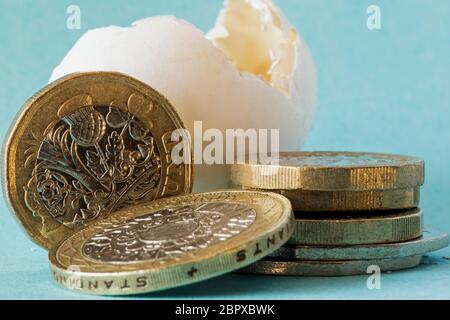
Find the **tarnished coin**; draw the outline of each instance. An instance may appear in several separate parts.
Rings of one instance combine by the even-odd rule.
[[[344,214],[343,212],[311,213],[295,212],[296,218],[294,232],[288,243],[295,245],[327,245],[338,246],[400,242],[417,238],[422,236],[423,228],[423,215],[421,209],[416,208],[411,210],[389,212],[363,212]]]
[[[176,164],[171,158],[171,151],[177,143],[171,142],[171,134],[178,129],[185,129],[182,122],[172,106],[165,98],[148,86],[130,77],[116,73],[87,73],[71,75],[49,85],[26,102],[17,119],[13,124],[4,147],[4,190],[12,211],[34,241],[48,249],[68,234],[88,223],[107,216],[118,209],[168,196],[190,192],[192,185],[192,169],[190,164]]]
[[[420,200],[420,189],[418,188],[378,190],[358,191],[320,191],[298,190],[281,190],[278,192],[290,200],[294,210],[299,211],[306,211],[310,212],[321,211],[354,211],[385,210],[408,209],[418,207]]]
[[[343,152],[287,152],[279,154],[279,165],[249,164],[236,164],[231,166],[231,179],[233,183],[246,187],[264,189],[296,190],[349,191],[358,191],[415,188],[423,184],[424,180],[424,163],[421,159],[408,156],[385,154]]]
[[[95,294],[110,295],[121,295],[142,293],[165,289],[192,283],[230,272],[250,264],[278,248],[289,239],[293,229],[293,214],[289,201],[280,194],[244,191],[218,191],[214,192],[172,197],[158,200],[148,204],[123,210],[92,224],[70,236],[49,253],[49,257],[54,280],[64,287],[77,291]]]
[[[442,232],[435,230],[430,227],[426,227],[422,237],[420,238],[402,242],[383,244],[356,245],[350,246],[320,246],[292,245],[284,246],[269,256],[276,259],[291,260],[295,259],[302,260],[357,260],[399,258],[409,256],[422,255],[434,251],[442,249],[449,245],[449,238],[447,233]]]
[[[381,272],[393,271],[417,267],[421,261],[421,256],[411,256],[402,258],[392,259],[362,260],[334,261],[281,261],[270,259],[263,259],[239,271],[240,273],[285,276],[337,276],[366,275],[372,272],[369,267],[374,266],[379,267]]]

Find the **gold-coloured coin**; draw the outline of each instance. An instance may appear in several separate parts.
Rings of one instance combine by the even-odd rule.
[[[4,190],[11,209],[33,240],[48,249],[69,234],[90,222],[102,218],[119,209],[164,197],[190,192],[192,187],[192,169],[190,164],[175,164],[171,158],[171,151],[176,143],[171,142],[171,135],[174,130],[185,128],[174,109],[166,99],[150,87],[123,74],[98,72],[70,75],[46,87],[26,102],[11,129],[4,148]]]
[[[422,236],[423,228],[423,215],[421,209],[412,209],[412,210],[388,212],[360,212],[357,214],[349,214],[345,215],[341,212],[335,213],[304,213],[296,212],[295,226],[293,235],[288,243],[295,245],[321,245],[344,246],[351,245],[374,244],[401,242],[417,238]]]
[[[189,284],[223,274],[246,266],[279,248],[289,239],[293,229],[293,214],[289,201],[281,195],[271,193],[230,190],[180,196],[162,199],[140,206],[119,211],[106,218],[96,222],[68,237],[49,253],[49,257],[54,280],[64,287],[81,292],[106,295],[122,295],[149,292]]]
[[[279,154],[279,165],[249,164],[236,164],[231,166],[231,179],[233,183],[245,187],[269,190],[294,190],[299,189],[303,190],[326,191],[358,191],[415,188],[423,184],[424,180],[424,161],[418,158],[400,155],[345,152],[287,152]]]
[[[382,272],[394,271],[416,267],[421,263],[421,256],[410,256],[394,259],[358,260],[336,261],[284,261],[272,259],[263,259],[239,271],[240,273],[249,274],[271,275],[282,276],[339,276],[362,275],[367,275],[370,266],[378,266]]]
[[[322,191],[300,190],[270,190],[270,191],[279,193],[288,198],[291,202],[294,211],[316,212],[333,211],[364,211],[387,210],[409,209],[417,207],[420,202],[420,188],[418,188],[357,191]],[[243,189],[252,190],[260,190],[255,188],[247,188],[243,187]]]
[[[279,192],[290,200],[294,210],[299,211],[306,211],[310,212],[319,211],[357,211],[380,210],[385,210],[408,209],[418,207],[420,200],[420,187],[415,188],[403,189],[374,190],[362,191],[321,191],[283,190]]]

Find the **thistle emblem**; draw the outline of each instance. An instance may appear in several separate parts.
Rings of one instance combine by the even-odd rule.
[[[98,144],[103,137],[106,132],[106,123],[102,115],[91,107],[81,109],[73,114],[65,117],[62,119],[70,126],[70,135],[74,142],[83,147],[96,147],[98,150],[99,148]]]

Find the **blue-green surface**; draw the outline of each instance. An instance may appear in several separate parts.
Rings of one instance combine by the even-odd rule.
[[[305,145],[308,150],[342,150],[402,153],[424,157],[427,165],[426,184],[423,189],[422,201],[426,222],[446,231],[450,229],[450,0],[278,0],[278,4],[302,34],[310,46],[315,57],[319,74],[319,103],[315,126]],[[0,136],[4,136],[14,115],[26,99],[46,84],[51,71],[80,36],[90,28],[114,24],[126,26],[138,19],[151,15],[174,14],[195,24],[206,31],[213,25],[222,0],[159,1],[141,0],[114,1],[64,0],[0,0]],[[183,288],[145,296],[145,298],[228,298],[237,299],[324,298],[351,299],[450,298],[450,262],[442,257],[450,255],[450,250],[446,249],[431,255],[420,268],[382,275],[382,290],[368,290],[366,284],[367,276],[336,278],[289,278],[229,275]],[[0,207],[0,298],[21,298],[60,299],[91,298],[62,290],[54,285],[48,271],[46,253],[31,243],[16,224],[1,200]],[[366,9],[371,4],[380,5],[382,12],[382,30],[370,32],[366,27]],[[73,3],[79,5],[82,13],[82,30],[70,30],[66,28],[66,8]]]

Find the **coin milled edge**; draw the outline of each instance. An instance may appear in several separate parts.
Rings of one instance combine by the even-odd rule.
[[[340,191],[358,191],[415,188],[424,184],[424,161],[419,158],[392,154],[345,152],[281,152],[280,156],[286,155],[293,156],[304,156],[318,154],[341,155],[359,155],[403,158],[411,163],[396,165],[398,164],[354,166],[343,167],[301,166],[277,165],[249,164],[235,164],[231,166],[231,180],[234,184],[246,187],[271,190],[275,189],[292,190],[299,189],[303,190]]]
[[[417,267],[421,261],[422,256],[412,256],[393,259],[359,260],[337,261],[285,261],[270,259],[263,259],[239,271],[240,273],[247,274],[286,276],[324,276],[328,277],[341,276],[367,275],[367,267],[374,265],[378,266],[382,272],[395,271]]]
[[[375,213],[371,212],[366,212],[364,217],[350,213],[347,216],[341,212],[337,213],[329,213],[324,216],[323,213],[296,213],[295,228],[293,235],[288,242],[288,244],[295,245],[340,246],[399,242],[411,240],[422,236],[423,230],[423,214],[421,209],[418,208],[410,210],[395,211],[394,213],[380,212]]]
[[[449,237],[447,233],[441,232],[430,227],[426,226],[424,231],[424,235],[420,238],[402,242],[378,244],[374,244],[341,246],[328,246],[294,245],[284,246],[269,256],[276,259],[312,260],[319,260],[323,261],[334,260],[360,260],[396,258],[411,256],[421,255],[442,249],[449,245]]]

